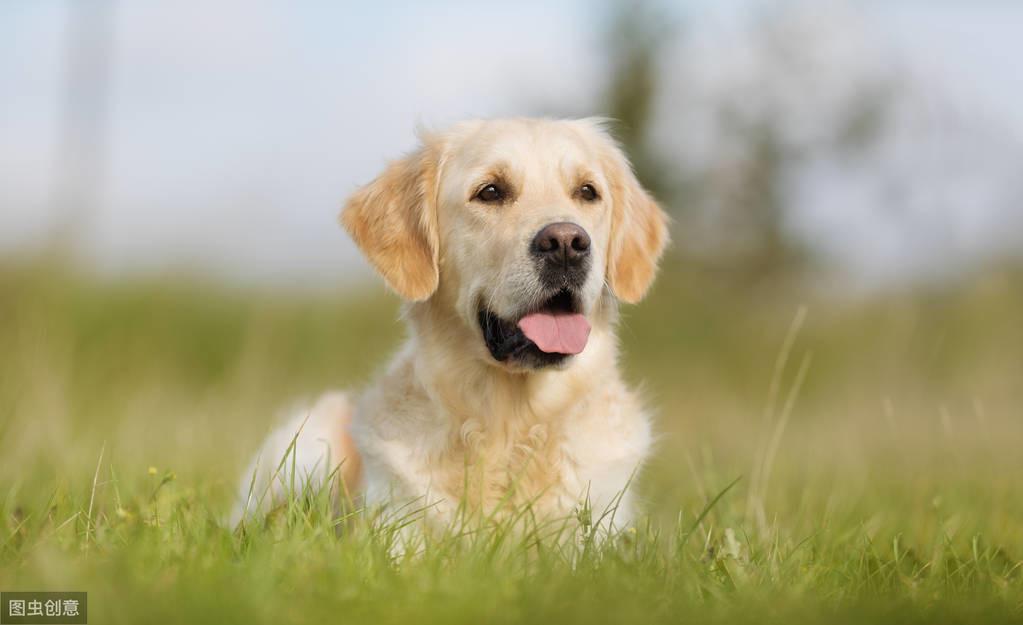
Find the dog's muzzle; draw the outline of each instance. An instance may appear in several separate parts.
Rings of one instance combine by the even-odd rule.
[[[547,225],[536,234],[530,245],[530,254],[535,264],[539,285],[549,295],[537,305],[524,310],[513,319],[506,319],[485,308],[479,308],[478,321],[490,353],[498,362],[510,362],[530,368],[538,368],[562,363],[585,348],[590,333],[590,324],[581,311],[578,293],[584,284],[590,269],[590,237],[582,227],[574,223],[560,222]]]

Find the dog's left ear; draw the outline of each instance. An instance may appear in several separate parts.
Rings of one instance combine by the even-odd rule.
[[[360,189],[349,199],[340,216],[341,223],[390,287],[406,300],[425,301],[436,291],[439,282],[437,217],[436,200],[438,178],[439,148],[434,142],[428,141],[420,149],[404,158],[390,164],[378,178]]]
[[[641,186],[628,162],[618,149],[614,148],[607,167],[613,205],[607,273],[608,283],[617,298],[628,303],[636,303],[643,298],[653,281],[659,260],[668,242],[668,217],[651,196]]]

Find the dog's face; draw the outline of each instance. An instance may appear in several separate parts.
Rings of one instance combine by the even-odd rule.
[[[622,301],[637,302],[647,290],[667,238],[665,215],[637,182],[623,155],[597,121],[516,120],[466,122],[442,134],[426,137],[420,151],[391,165],[378,179],[355,194],[342,213],[342,223],[395,291],[410,301],[430,301],[458,319],[461,331],[471,335],[483,359],[513,370],[563,366],[585,349],[593,321],[607,288]]]

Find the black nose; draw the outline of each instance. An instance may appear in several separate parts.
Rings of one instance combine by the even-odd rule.
[[[590,238],[586,231],[578,225],[567,222],[560,222],[547,225],[539,231],[533,240],[531,248],[532,254],[537,257],[566,266],[578,264],[589,255],[590,245]]]

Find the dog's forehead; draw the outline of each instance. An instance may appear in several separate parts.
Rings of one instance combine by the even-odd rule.
[[[592,169],[596,167],[596,156],[601,138],[596,130],[574,122],[545,120],[493,120],[477,122],[452,134],[449,145],[449,160],[459,170],[473,173],[488,169],[502,169],[520,175],[535,173],[558,173],[572,176],[578,169]]]

